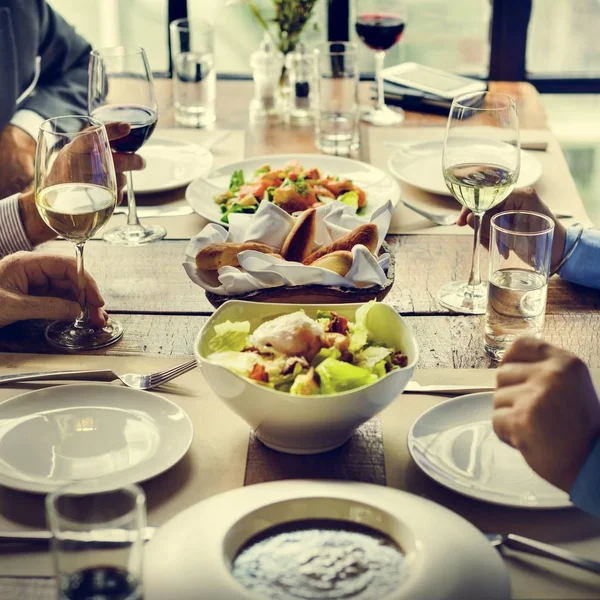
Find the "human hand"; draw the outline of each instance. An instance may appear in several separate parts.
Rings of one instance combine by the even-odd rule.
[[[524,188],[515,191],[501,204],[486,212],[482,220],[481,236],[482,244],[487,248],[489,247],[490,231],[490,221],[493,216],[501,212],[512,210],[520,210],[536,212],[547,216],[553,220],[555,224],[551,262],[551,272],[564,256],[567,229],[553,214],[549,208],[545,205],[533,188]],[[473,225],[473,213],[464,206],[457,221],[457,226]]]
[[[520,451],[531,468],[549,482],[566,491],[571,488],[590,451],[595,439],[600,432],[600,404],[587,368],[579,358],[570,353],[533,338],[520,338],[509,348],[497,373],[497,389],[494,395],[493,427],[499,438]]]
[[[0,133],[0,199],[24,190],[31,184],[34,174],[34,163],[36,147],[36,141],[26,132],[21,128],[8,124]]]
[[[95,326],[100,327],[106,325],[107,313],[103,309],[104,303],[95,281],[86,272],[84,283],[84,294],[79,290],[76,260],[64,257],[24,252],[20,252],[8,256],[0,261],[0,327],[22,320],[33,319],[64,320],[75,320],[83,309],[78,298],[84,298],[89,310],[90,318]]]
[[[90,174],[89,136],[82,136],[64,147],[57,157],[50,173],[43,186],[47,186],[68,181],[86,180]],[[21,219],[28,238],[34,246],[50,240],[56,237],[56,233],[47,226],[42,219],[37,209],[33,192],[23,193],[19,198],[19,207]],[[117,177],[118,197],[120,198],[125,182],[125,172],[132,170],[142,170],[145,166],[145,160],[138,154],[117,152],[112,154],[114,164]],[[106,125],[109,140],[122,138],[128,134],[131,128],[128,123],[110,123]]]

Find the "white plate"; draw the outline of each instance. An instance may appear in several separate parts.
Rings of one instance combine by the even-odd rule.
[[[387,167],[400,181],[429,192],[447,196],[451,196],[443,178],[442,163],[443,142],[439,141],[410,144],[398,150],[389,158]],[[522,152],[520,174],[517,184],[518,188],[533,186],[542,177],[542,167],[538,159],[528,152]]]
[[[419,497],[390,488],[355,482],[308,481],[271,482],[239,488],[207,499],[187,509],[162,526],[145,549],[144,564],[145,600],[254,600],[259,597],[240,585],[232,576],[230,566],[238,551],[249,539],[273,526],[313,519],[332,519],[363,524],[391,536],[405,552],[404,576],[398,588],[385,596],[385,600],[509,600],[511,583],[501,557],[475,527],[462,518],[443,507]],[[360,572],[360,554],[357,569],[345,569],[350,563],[347,553],[336,556],[337,549],[331,549],[335,567],[324,561],[321,570],[344,569],[353,584],[360,590],[372,574]],[[321,595],[313,588],[305,598],[333,598],[331,591],[325,586]],[[317,570],[321,561],[314,559]]]
[[[305,168],[317,167],[323,175],[342,176],[349,178],[366,192],[367,204],[364,216],[367,217],[390,199],[394,207],[399,203],[401,193],[399,185],[393,177],[384,171],[373,166],[353,159],[315,154],[287,154],[283,155],[273,155],[251,158],[215,169],[205,176],[191,183],[186,192],[186,200],[198,214],[210,221],[228,227],[220,220],[222,215],[219,206],[214,201],[214,197],[228,189],[231,174],[236,170],[242,169],[247,179],[253,176],[255,170],[267,163],[274,168],[282,167],[292,159],[298,160]]]
[[[167,470],[181,459],[188,450],[193,438],[193,427],[187,414],[172,402],[158,395],[115,385],[97,384],[77,384],[56,386],[29,392],[0,403],[0,485],[28,492],[48,493],[73,480],[100,479],[95,488],[108,489],[149,479]]]
[[[157,137],[153,137],[140,149],[139,153],[146,161],[146,169],[133,172],[133,180],[136,193],[153,193],[166,191],[187,185],[194,179],[204,176],[212,167],[214,163],[214,157],[210,151],[196,144],[178,140]]]
[[[534,473],[518,451],[501,442],[492,430],[493,393],[488,392],[463,396],[443,402],[424,413],[413,425],[408,436],[408,446],[411,455],[419,467],[431,478],[448,488],[464,495],[490,503],[521,508],[542,509],[563,508],[572,506],[566,493],[556,488]]]

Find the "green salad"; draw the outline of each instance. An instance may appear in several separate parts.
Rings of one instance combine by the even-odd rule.
[[[370,302],[356,310],[354,323],[332,311],[318,311],[316,319],[311,318],[302,310],[265,321],[252,332],[250,321],[233,322],[229,321],[214,326],[214,335],[208,344],[210,352],[207,357],[211,361],[254,381],[277,390],[297,395],[314,395],[339,393],[373,383],[390,371],[405,367],[408,361],[407,356],[399,349],[378,345],[372,338],[372,334],[367,325],[367,315],[376,302]]]

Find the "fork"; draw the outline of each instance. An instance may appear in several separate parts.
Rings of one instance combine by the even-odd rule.
[[[162,385],[175,378],[180,376],[196,367],[197,363],[194,359],[175,367],[147,375],[134,373],[127,373],[120,376],[108,369],[103,370],[73,371],[56,371],[27,373],[16,375],[0,376],[0,385],[24,381],[43,380],[78,380],[111,381],[118,379],[128,387],[140,390],[149,390]]]

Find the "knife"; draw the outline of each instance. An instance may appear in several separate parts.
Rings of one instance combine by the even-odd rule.
[[[193,214],[194,210],[189,206],[183,206],[173,209],[164,208],[142,207],[137,207],[137,213],[138,217],[143,218],[159,217],[182,216]],[[126,206],[120,206],[115,209],[113,214],[127,214],[128,210]]]
[[[495,391],[495,386],[485,385],[474,386],[470,385],[422,385],[415,381],[410,381],[404,390],[405,393],[426,394],[466,394],[471,393]]]
[[[0,531],[0,547],[7,545],[32,544],[48,544],[53,537],[51,532],[47,530],[31,530],[29,531],[18,531],[12,532]],[[103,544],[117,544],[125,542],[131,539],[129,531],[123,530],[99,530],[92,532],[81,532],[77,537],[69,535],[68,539],[84,543]],[[144,541],[149,541],[153,536],[157,529],[156,527],[145,527],[142,531],[142,536]]]
[[[12,375],[8,375],[0,376],[0,385],[23,381],[46,380],[80,380],[103,381],[112,381],[118,378],[112,370],[104,369],[102,370],[86,370],[64,371],[51,371],[24,373]]]
[[[550,545],[539,542],[528,538],[513,534],[501,535],[503,534],[485,534],[492,546],[500,550],[504,547],[517,551],[523,552],[546,558],[552,559],[579,568],[600,574],[600,562],[580,557],[569,551]]]

